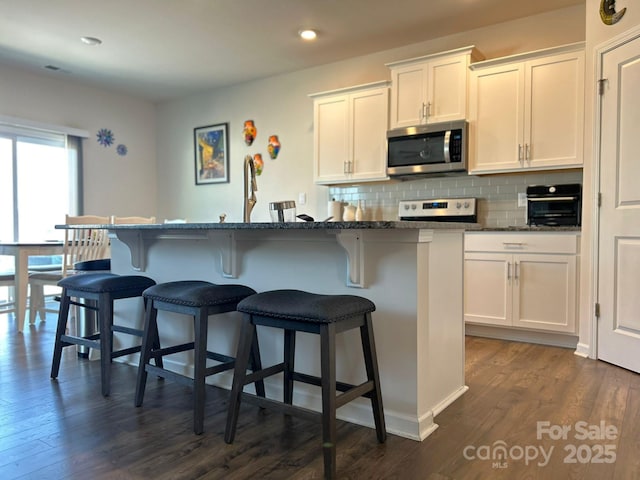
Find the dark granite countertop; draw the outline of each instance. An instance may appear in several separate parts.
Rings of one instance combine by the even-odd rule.
[[[480,229],[480,231],[487,232],[574,232],[581,233],[581,227],[577,226],[529,226],[525,225],[523,226],[495,227],[484,227]]]
[[[384,221],[354,221],[352,222],[291,222],[277,223],[265,222],[243,223],[177,223],[155,224],[128,224],[90,225],[91,228],[106,228],[113,231],[120,230],[228,230],[333,230],[358,229],[432,229],[449,230],[453,229],[462,230],[480,230],[482,225],[475,223],[445,222]],[[87,225],[56,225],[57,229],[87,228]]]

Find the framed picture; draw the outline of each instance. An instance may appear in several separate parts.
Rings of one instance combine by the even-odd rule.
[[[229,182],[229,157],[228,134],[228,123],[199,127],[194,128],[195,175],[196,179],[196,185]]]

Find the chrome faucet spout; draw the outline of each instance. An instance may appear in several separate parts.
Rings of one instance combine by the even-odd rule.
[[[246,155],[244,161],[244,189],[243,212],[243,221],[246,223],[250,223],[250,219],[251,213],[257,201],[255,193],[258,189],[257,187],[255,163],[251,155]]]

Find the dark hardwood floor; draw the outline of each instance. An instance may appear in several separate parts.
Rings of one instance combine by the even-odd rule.
[[[80,359],[69,349],[65,352],[58,382],[49,378],[55,315],[17,335],[13,315],[3,313],[0,317],[0,479],[307,479],[323,477],[319,425],[248,405],[242,407],[235,444],[226,445],[223,436],[228,392],[209,387],[204,434],[196,437],[192,432],[191,390],[166,381],[149,380],[143,408],[133,407],[135,367],[114,363],[111,397],[100,396],[99,363]],[[467,341],[466,376],[470,391],[435,418],[440,427],[422,443],[391,435],[384,446],[377,443],[374,430],[339,422],[338,471],[340,479],[625,479],[640,478],[640,376],[605,363],[581,358],[566,349],[469,337]],[[564,426],[571,427],[565,439],[537,438],[537,422],[547,422],[552,434]],[[602,423],[610,438],[578,439],[583,430],[581,422],[597,437]],[[485,459],[501,452],[500,447],[506,448],[506,458]],[[547,464],[542,458],[540,448],[551,453]]]

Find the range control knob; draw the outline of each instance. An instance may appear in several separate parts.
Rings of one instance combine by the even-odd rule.
[[[468,202],[464,202],[464,208],[467,209],[470,207],[470,203]]]
[[[411,203],[411,208],[412,210],[416,210],[417,208],[417,206],[414,202],[412,205]]]
[[[462,208],[462,204],[461,202],[457,202],[456,204],[456,208],[458,209]]]
[[[409,204],[405,204],[403,205],[405,210],[409,210],[410,206]]]

